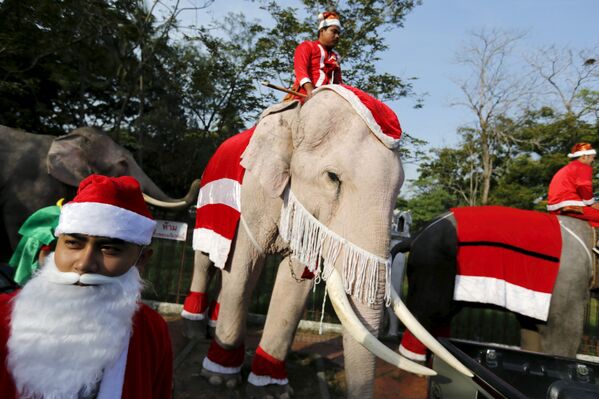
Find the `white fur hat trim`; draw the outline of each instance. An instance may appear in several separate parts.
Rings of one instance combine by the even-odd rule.
[[[338,26],[340,29],[341,27],[340,20],[338,19],[323,19],[319,24],[318,30],[332,26]]]
[[[64,234],[81,234],[104,237],[117,238],[124,241],[140,245],[146,245],[150,243],[156,225],[155,221],[142,215],[113,205],[94,202],[71,202],[62,207],[58,226],[55,230],[55,237]]]
[[[568,154],[568,158],[576,158],[585,155],[596,155],[596,150],[594,149],[589,149],[591,150],[576,151],[578,152],[570,153]]]
[[[392,138],[383,132],[380,126],[376,121],[372,113],[353,92],[340,85],[334,84],[330,84],[321,86],[314,90],[314,93],[324,90],[330,90],[334,91],[350,103],[356,112],[363,120],[375,136],[389,149],[394,150],[398,148],[401,140]]]

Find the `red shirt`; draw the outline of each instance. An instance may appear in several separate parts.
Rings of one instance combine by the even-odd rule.
[[[338,54],[332,50],[328,50],[317,41],[305,41],[298,45],[295,51],[294,60],[295,81],[293,87],[298,91],[305,94],[306,90],[301,86],[309,81],[316,87],[331,83],[338,84],[342,83],[341,69],[339,63],[340,59]]]
[[[171,344],[167,325],[160,315],[143,303],[133,317],[133,333],[130,340],[121,399],[143,398],[148,399],[168,399],[172,397],[172,381],[173,361]],[[10,316],[12,309],[11,300],[17,292],[9,294],[0,294],[0,397],[7,399],[19,399],[12,377],[7,368],[6,364],[8,352],[7,343],[10,332]]]
[[[592,183],[592,167],[577,160],[574,160],[559,170],[553,177],[549,186],[547,210],[551,211],[555,211],[566,206],[591,206],[594,202]]]

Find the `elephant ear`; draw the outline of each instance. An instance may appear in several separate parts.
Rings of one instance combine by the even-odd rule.
[[[86,157],[86,152],[85,147],[89,145],[87,137],[75,131],[66,135],[56,138],[52,143],[46,159],[47,165],[48,173],[58,180],[70,186],[78,186],[79,182],[92,173],[92,170]]]
[[[290,162],[293,149],[292,134],[299,120],[299,101],[292,101],[274,105],[263,112],[248,146],[242,155],[241,165],[248,171],[257,177],[265,192],[272,198],[280,197],[289,181],[290,175]]]

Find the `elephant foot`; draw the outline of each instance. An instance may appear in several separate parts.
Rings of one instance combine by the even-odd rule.
[[[262,386],[258,386],[248,383],[246,386],[246,394],[248,399],[288,399],[292,398],[294,393],[292,388],[289,384],[283,385],[274,384]]]
[[[206,330],[205,335],[207,339],[214,339],[216,335],[215,332],[216,328],[209,325],[206,328]]]
[[[193,320],[182,318],[183,324],[183,334],[186,338],[191,339],[199,339],[204,338],[207,334],[207,323],[203,320]]]
[[[241,384],[241,377],[240,373],[232,374],[224,374],[210,371],[204,368],[201,369],[200,375],[207,379],[210,384],[214,386],[225,386],[226,388],[233,389]]]

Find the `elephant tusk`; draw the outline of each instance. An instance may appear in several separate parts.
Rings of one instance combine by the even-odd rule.
[[[416,374],[432,376],[438,374],[433,370],[425,367],[398,354],[384,345],[368,331],[360,321],[351,307],[343,286],[342,278],[334,268],[327,280],[327,289],[334,308],[343,326],[354,339],[376,356],[397,367]]]
[[[185,201],[181,201],[169,202],[159,200],[152,197],[144,193],[143,194],[143,195],[145,202],[151,205],[158,207],[172,209],[179,209],[183,207],[188,205]]]
[[[397,293],[393,286],[391,286],[390,292],[393,310],[396,315],[409,330],[428,348],[436,355],[452,367],[463,374],[471,378],[473,377],[472,372],[457,359],[424,328],[407,308]]]
[[[155,198],[144,192],[143,195],[145,202],[151,205],[162,208],[178,210],[190,207],[194,202],[197,198],[201,182],[198,178],[191,183],[190,188],[187,194],[183,197],[179,199],[174,199],[160,200]]]

